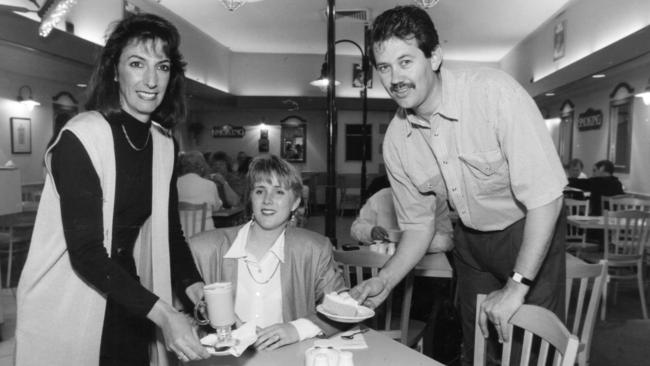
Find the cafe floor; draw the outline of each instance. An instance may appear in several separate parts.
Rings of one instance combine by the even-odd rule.
[[[611,366],[615,365],[636,366],[643,366],[650,365],[650,320],[641,320],[641,312],[636,287],[630,286],[619,286],[618,302],[615,306],[610,302],[608,309],[607,321],[596,323],[591,351],[591,366]],[[0,366],[8,366],[13,365],[13,354],[16,313],[15,288],[10,289],[2,288],[0,292],[0,298],[4,314],[4,322],[0,327]],[[349,228],[354,218],[351,214],[346,216],[337,216],[336,229],[339,244],[355,243],[349,234]],[[317,213],[308,218],[306,228],[322,233],[324,232],[324,216]],[[20,268],[18,268],[12,279],[12,286],[16,286]],[[0,262],[0,270],[7,267],[4,258]],[[449,365],[458,365],[457,360]]]

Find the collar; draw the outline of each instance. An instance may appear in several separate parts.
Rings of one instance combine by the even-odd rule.
[[[441,104],[438,110],[434,112],[428,121],[417,116],[412,110],[406,109],[402,109],[403,116],[408,123],[406,123],[407,135],[410,135],[414,127],[430,129],[432,120],[435,116],[439,116],[451,122],[458,122],[460,113],[459,114],[458,98],[455,97],[457,94],[458,75],[455,73],[441,66],[440,70],[441,90]]]
[[[232,245],[223,258],[240,259],[246,259],[249,255],[246,250],[246,246],[251,226],[254,224],[252,220],[240,228]],[[285,234],[286,230],[284,230],[278,237],[269,250],[280,262],[284,262],[284,252]]]

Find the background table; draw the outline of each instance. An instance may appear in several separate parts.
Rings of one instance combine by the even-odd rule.
[[[378,332],[371,329],[364,336],[369,348],[361,350],[352,350],[355,366],[415,366],[419,365],[442,366],[444,365]],[[206,360],[191,362],[187,365],[198,366],[238,365],[255,366],[305,366],[305,351],[314,344],[315,339],[310,339],[271,351],[257,352],[251,347],[239,358],[232,356],[214,356]]]

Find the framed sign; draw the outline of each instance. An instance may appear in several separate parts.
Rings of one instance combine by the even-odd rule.
[[[31,154],[31,119],[27,118],[21,118],[14,117],[10,118],[11,134],[11,140],[12,154]]]

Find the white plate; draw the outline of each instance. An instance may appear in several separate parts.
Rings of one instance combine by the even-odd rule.
[[[216,338],[216,334],[209,334],[201,339],[202,344],[208,352],[212,355],[220,356],[221,355],[231,355],[230,351],[231,347],[228,348],[222,351],[216,351],[211,345],[216,343],[214,338]],[[238,344],[240,342],[236,339],[232,341],[231,340],[233,346]]]
[[[358,315],[353,317],[336,315],[328,312],[323,308],[322,304],[318,304],[316,308],[318,312],[333,320],[340,322],[349,323],[356,323],[372,317],[376,314],[372,309],[364,306],[359,306],[358,311]]]

